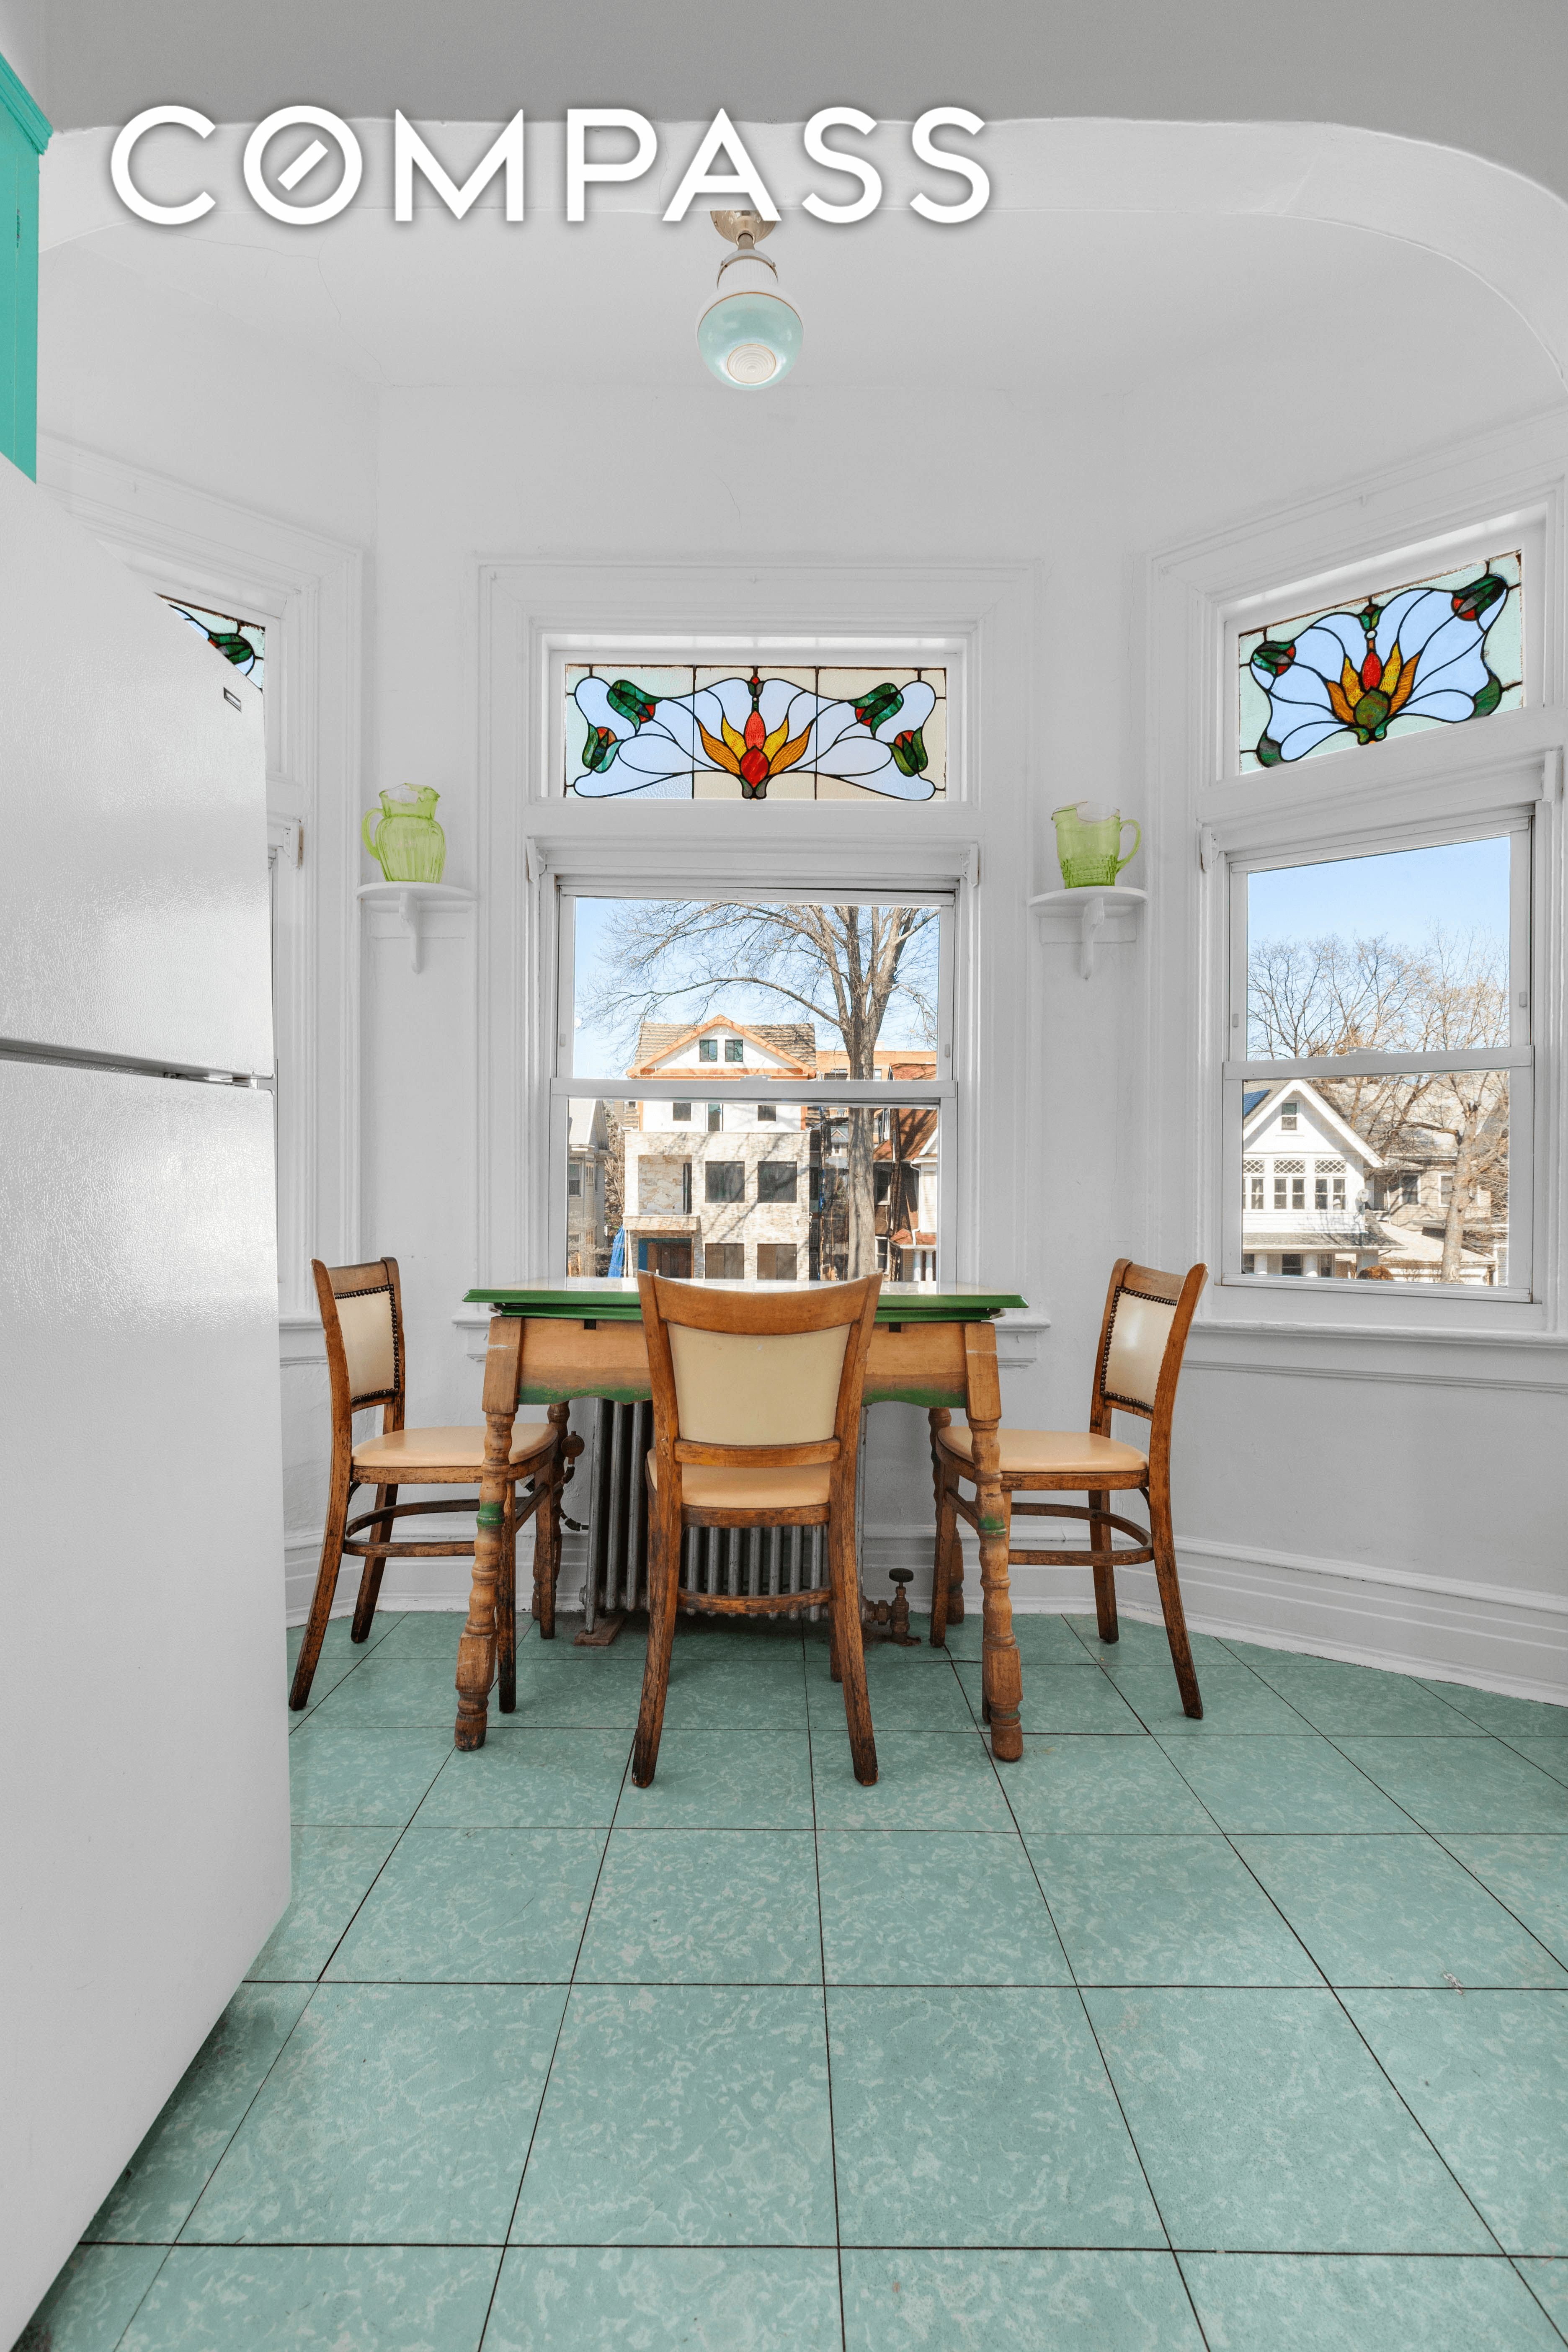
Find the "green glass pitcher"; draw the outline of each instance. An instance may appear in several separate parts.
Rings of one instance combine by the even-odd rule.
[[[1141,828],[1136,820],[1122,820],[1118,810],[1106,811],[1088,800],[1057,809],[1052,813],[1057,836],[1058,860],[1065,886],[1068,888],[1113,887],[1122,867],[1135,856],[1141,843]],[[1124,856],[1120,854],[1121,835],[1130,824],[1135,839]]]
[[[439,795],[435,789],[405,785],[400,791],[389,790],[381,793],[382,813],[368,811],[362,821],[362,834],[367,849],[388,881],[437,883],[442,877],[446,851],[444,832],[433,815]]]

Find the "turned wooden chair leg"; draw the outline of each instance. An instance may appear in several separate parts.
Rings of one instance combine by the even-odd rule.
[[[1093,1570],[1097,1624],[1100,1640],[1109,1644],[1119,1641],[1119,1626],[1113,1570],[1108,1565],[1096,1565]],[[1089,1523],[1091,1550],[1110,1549],[1113,1540],[1112,1532],[1100,1514],[1107,1510],[1110,1497],[1105,1491],[1089,1492],[1088,1499],[1091,1516]]]
[[[1185,1716],[1201,1720],[1204,1711],[1188,1636],[1175,1558],[1168,1494],[1152,1497],[1146,1493],[1145,1499],[1149,1501],[1151,1538],[1160,1597],[1171,1654]]]
[[[386,1556],[372,1556],[365,1558],[351,1631],[351,1640],[362,1644],[368,1637],[378,1601]],[[389,1516],[375,1521],[371,1529],[372,1540],[378,1542],[391,1541],[395,1521]],[[397,1501],[397,1486],[378,1486],[375,1503],[376,1511],[388,1511]]]
[[[353,1484],[331,1495],[321,1555],[312,1602],[289,1694],[289,1707],[296,1712],[306,1706],[332,1605],[342,1559],[342,1549]]]
[[[841,1526],[836,1521],[829,1525],[830,1610],[839,1664],[853,1768],[858,1783],[868,1787],[877,1784],[878,1769],[864,1662],[858,1568],[851,1526]]]
[[[677,1591],[680,1556],[680,1528],[668,1526],[657,1500],[649,1522],[648,1604],[649,1622],[646,1667],[632,1765],[634,1784],[644,1789],[653,1782],[660,1744],[678,1605]]]
[[[560,1445],[541,1478],[542,1497],[534,1518],[535,1610],[542,1641],[555,1638],[555,1621],[563,1534],[563,1491],[565,1476],[565,1465]]]
[[[962,1550],[958,1537],[953,1474],[943,1465],[938,1493],[938,1518],[933,1566],[931,1644],[936,1647],[944,1647],[950,1603],[955,1583],[962,1588]]]
[[[517,1638],[516,1590],[517,1489],[514,1484],[508,1488],[503,1507],[502,1543],[498,1580],[498,1706],[500,1712],[515,1712]]]

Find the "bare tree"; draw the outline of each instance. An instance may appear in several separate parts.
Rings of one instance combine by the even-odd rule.
[[[1507,1201],[1508,1075],[1501,1071],[1443,1071],[1444,1055],[1505,1045],[1510,1038],[1506,963],[1500,944],[1489,933],[1453,935],[1437,929],[1419,950],[1380,938],[1264,941],[1251,950],[1248,961],[1248,1052],[1257,1059],[1408,1051],[1418,1074],[1385,1074],[1323,1082],[1320,1091],[1386,1161],[1405,1153],[1426,1162],[1441,1158],[1453,1183],[1445,1213],[1440,1281],[1458,1280],[1467,1215],[1476,1213],[1479,1191],[1489,1190],[1495,1213]],[[1437,1137],[1452,1143],[1452,1160],[1434,1149]]]
[[[626,900],[621,904],[603,936],[599,979],[584,998],[584,1013],[630,1047],[641,1022],[662,1015],[699,1021],[716,1009],[725,991],[759,990],[842,1039],[851,1080],[875,1077],[875,1046],[890,1008],[900,1002],[913,1013],[923,1035],[935,1038],[937,909],[919,907]],[[874,1108],[847,1107],[847,1268],[851,1278],[875,1271]]]

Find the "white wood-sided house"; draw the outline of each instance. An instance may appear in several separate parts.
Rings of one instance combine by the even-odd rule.
[[[1443,1252],[1440,1226],[1452,1181],[1436,1165],[1387,1162],[1325,1097],[1306,1081],[1291,1080],[1248,1091],[1243,1097],[1242,1221],[1243,1273],[1314,1278],[1356,1278],[1384,1271],[1401,1280],[1437,1280]],[[1467,1247],[1461,1252],[1461,1282],[1481,1286],[1498,1280],[1496,1250]],[[1489,1213],[1489,1195],[1480,1194],[1477,1205]]]
[[[1378,1261],[1378,1240],[1368,1220],[1372,1176],[1382,1164],[1370,1147],[1311,1086],[1295,1081],[1249,1092],[1243,1097],[1242,1230],[1244,1272],[1329,1278],[1353,1276]]]

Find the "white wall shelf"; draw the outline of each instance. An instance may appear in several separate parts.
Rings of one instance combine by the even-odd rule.
[[[399,919],[409,939],[411,970],[417,974],[422,969],[425,916],[431,912],[473,905],[474,893],[458,887],[439,884],[383,880],[359,886],[355,896],[363,908],[385,907]]]
[[[1130,886],[1066,888],[1037,895],[1027,902],[1037,919],[1042,942],[1076,944],[1079,950],[1079,975],[1087,981],[1093,971],[1095,946],[1102,934],[1106,942],[1135,940],[1147,891]]]

